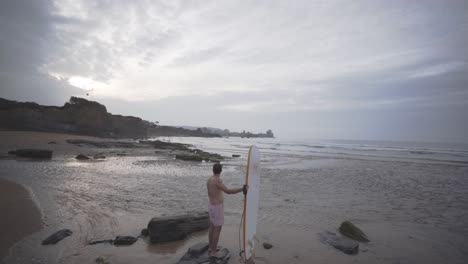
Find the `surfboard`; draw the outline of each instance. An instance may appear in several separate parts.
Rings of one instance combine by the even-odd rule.
[[[244,200],[244,208],[243,231],[243,244],[244,256],[245,260],[249,260],[254,254],[255,246],[259,240],[256,237],[256,233],[257,219],[259,204],[259,196],[260,174],[260,153],[258,149],[255,145],[252,145],[249,150],[246,174],[245,179],[245,184],[249,186],[249,188]]]

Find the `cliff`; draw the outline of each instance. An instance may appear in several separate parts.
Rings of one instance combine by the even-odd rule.
[[[104,105],[81,98],[71,97],[69,101],[60,107],[54,106],[45,106],[29,102],[20,102],[12,101],[0,98],[0,129],[11,130],[25,130],[70,133],[103,137],[128,138],[145,138],[147,135],[147,129],[150,125],[150,123],[139,118],[130,116],[113,115],[109,113]]]
[[[155,126],[148,129],[148,135],[149,137],[170,136],[175,136],[196,137],[221,137],[221,135],[220,134],[203,131],[200,129],[192,130],[179,127],[167,126]]]

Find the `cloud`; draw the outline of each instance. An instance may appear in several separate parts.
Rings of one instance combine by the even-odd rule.
[[[457,115],[467,97],[468,69],[468,7],[464,1],[427,1],[423,3],[402,1],[296,1],[292,3],[279,1],[261,2],[221,1],[111,1],[58,0],[52,1],[1,1],[2,41],[0,45],[0,74],[3,84],[8,84],[1,95],[12,98],[56,102],[67,95],[91,93],[89,98],[100,101],[120,102],[121,108],[131,111],[129,104],[163,105],[172,110],[169,115],[184,120],[169,104],[186,106],[177,109],[201,123],[219,121],[223,116],[250,115],[265,117],[268,113],[319,117],[326,114],[338,119],[334,114],[367,111],[394,111],[404,117],[404,111],[426,109],[428,118],[444,106],[452,106],[453,117]],[[155,112],[146,108],[134,115],[150,116]],[[450,127],[460,129],[461,119]],[[200,103],[209,104],[209,109],[200,107]],[[443,121],[434,119],[435,124]]]
[[[48,1],[31,1],[20,0],[16,1],[0,1],[0,24],[2,34],[0,43],[0,63],[1,97],[5,97],[10,99],[36,101],[49,104],[61,104],[72,95],[81,93],[79,89],[71,86],[64,80],[55,78],[42,71],[42,67],[49,59],[48,55],[50,50],[58,49],[55,33],[51,21],[57,20],[57,17],[52,17],[49,12],[52,7]]]

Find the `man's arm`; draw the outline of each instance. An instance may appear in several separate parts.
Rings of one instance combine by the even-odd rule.
[[[227,194],[235,194],[243,191],[243,188],[239,188],[231,189],[227,188],[222,181],[220,181],[217,183],[217,187],[221,190]]]

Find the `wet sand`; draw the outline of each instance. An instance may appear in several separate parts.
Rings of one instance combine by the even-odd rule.
[[[41,212],[37,207],[35,203],[31,198],[31,194],[27,189],[20,185],[0,178],[0,211],[2,216],[0,218],[0,231],[1,235],[0,244],[0,263],[10,247],[28,235],[34,233],[42,228]]]
[[[258,232],[259,239],[273,244],[273,250],[257,249],[257,256],[264,257],[272,263],[466,263],[468,255],[463,243],[468,235],[468,225],[465,220],[468,215],[468,167],[403,162],[338,159],[322,157],[298,158],[293,156],[263,155],[262,160],[262,176]],[[5,259],[5,263],[93,263],[97,257],[104,257],[112,263],[175,263],[191,245],[199,241],[206,241],[206,232],[197,233],[180,242],[152,245],[142,238],[130,247],[117,247],[107,244],[91,246],[86,244],[91,240],[112,238],[118,235],[137,235],[153,216],[172,215],[194,211],[206,211],[207,198],[205,182],[211,171],[211,164],[176,161],[170,154],[140,149],[101,149],[67,144],[64,140],[78,138],[82,136],[31,132],[0,132],[0,153],[16,148],[38,147],[55,150],[52,161],[38,161],[8,159],[0,160],[0,170],[5,174],[5,178],[31,187],[43,209],[45,227],[15,245]],[[355,256],[348,256],[319,241],[318,233],[328,230],[335,231],[343,220],[350,220],[366,232],[372,242],[360,244],[360,253]],[[225,224],[219,242],[231,251],[232,257],[229,263],[238,263],[238,227],[242,210],[242,195],[225,195]],[[224,153],[227,157],[231,153],[242,154],[240,159],[226,159],[222,176],[226,185],[236,187],[243,183],[247,149]],[[54,246],[41,246],[40,241],[60,228],[69,228],[75,233]],[[102,161],[78,161],[73,158],[80,153],[89,155],[102,152],[107,158]],[[128,155],[123,157],[112,154],[124,150]],[[57,144],[46,144],[53,139]],[[203,144],[195,147],[203,149]]]

